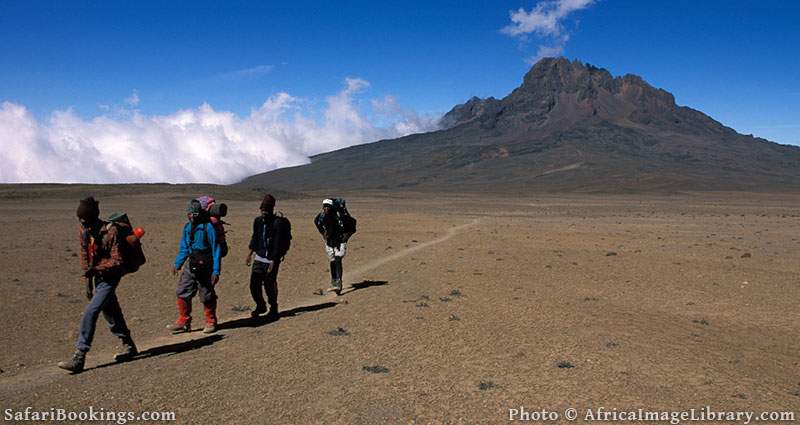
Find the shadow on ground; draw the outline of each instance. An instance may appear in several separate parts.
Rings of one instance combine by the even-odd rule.
[[[223,339],[224,335],[212,335],[187,341],[159,346],[150,348],[141,352],[129,360],[118,362],[117,361],[101,364],[92,368],[88,368],[84,371],[104,368],[130,362],[163,355],[173,355],[209,346]],[[250,327],[250,328],[263,326],[278,321],[274,319],[267,319],[267,315],[256,318],[245,317],[218,324],[218,330],[225,330]],[[306,313],[334,307],[339,303],[328,301],[315,304],[300,306],[280,312],[280,318],[294,317]],[[388,281],[374,280],[365,280],[353,284],[341,293],[344,294],[371,287],[388,285]]]
[[[220,330],[232,329],[248,327],[259,327],[278,321],[274,319],[268,319],[266,315],[258,318],[245,317],[222,323],[218,326]],[[280,312],[280,318],[294,317],[304,313],[316,311],[334,307],[339,303],[330,301],[320,303],[296,307],[291,309],[285,310]],[[364,280],[364,281],[353,284],[342,292],[342,295],[350,292],[375,286],[380,286],[387,285],[389,281],[382,281]]]
[[[223,339],[224,335],[212,335],[187,341],[159,346],[150,348],[141,352],[134,357],[126,361],[120,362],[112,362],[101,364],[92,368],[85,369],[87,370],[99,369],[107,367],[163,355],[173,355],[209,346]]]
[[[257,318],[246,317],[229,321],[219,324],[218,329],[223,330],[250,327],[258,327],[278,321],[274,319],[268,319],[267,316],[262,316]],[[297,307],[280,312],[280,318],[293,317],[308,312],[316,311],[334,307],[338,304],[335,302],[325,302],[321,303]]]
[[[348,293],[367,288],[375,286],[381,286],[388,285],[388,281],[378,280],[365,280],[361,282],[354,283],[348,288],[344,289],[341,294],[343,295]]]

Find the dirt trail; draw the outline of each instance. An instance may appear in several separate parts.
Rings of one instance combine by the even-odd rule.
[[[32,368],[22,373],[6,377],[1,380],[4,392],[17,392],[29,390],[69,376],[69,374],[53,365]],[[437,238],[374,260],[348,273],[346,277],[352,282],[358,282],[363,274],[372,270],[421,250],[446,241],[457,235],[466,228],[476,225],[480,219],[475,219],[468,223],[449,228],[444,235]],[[184,346],[203,345],[203,341],[209,339],[209,335],[203,334],[197,329],[185,334],[167,335],[136,342],[141,354],[147,353],[151,356],[161,355],[173,351],[161,349],[170,346]],[[328,293],[296,302],[288,308],[282,308],[282,312],[302,310],[311,307],[331,303],[337,303],[338,296],[332,293]],[[90,355],[84,373],[115,364],[114,362],[94,363],[91,359],[105,359],[113,357],[113,351],[93,350]],[[236,321],[246,320],[250,318],[249,314],[233,317],[220,324],[221,329],[211,336],[216,340],[227,339],[233,329],[225,329],[225,323]],[[351,285],[344,288],[342,296],[353,291],[355,287]]]

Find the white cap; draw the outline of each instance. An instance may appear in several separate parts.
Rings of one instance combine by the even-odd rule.
[[[322,204],[323,204],[324,207],[326,205],[333,206],[333,200],[331,199],[325,199]]]

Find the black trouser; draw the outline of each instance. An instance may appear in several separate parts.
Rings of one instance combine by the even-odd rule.
[[[330,266],[331,278],[333,280],[341,280],[343,276],[343,268],[342,257],[336,256],[334,260],[330,262]]]
[[[277,281],[277,277],[280,261],[275,261],[271,272],[267,274],[268,264],[257,261],[254,261],[251,273],[250,286],[251,295],[256,305],[256,311],[266,311],[266,306],[262,292],[262,286],[266,293],[269,306],[272,314],[278,312],[278,304],[277,300],[278,294]]]

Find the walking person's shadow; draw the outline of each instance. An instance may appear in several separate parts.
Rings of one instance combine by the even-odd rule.
[[[224,339],[224,335],[216,334],[180,342],[153,347],[140,352],[135,356],[127,360],[104,363],[84,370],[100,369],[121,364],[164,355],[174,355],[206,347]],[[250,328],[263,326],[277,321],[276,319],[270,320],[264,316],[256,318],[246,317],[223,322],[218,325],[218,330],[227,330],[241,328]],[[325,301],[314,304],[303,305],[288,309],[280,312],[280,318],[294,317],[306,313],[335,307],[339,303],[331,301]],[[353,284],[343,290],[341,295],[370,287],[388,285],[387,281],[364,280]]]
[[[128,363],[144,359],[165,355],[174,355],[190,351],[209,346],[223,339],[224,335],[212,335],[186,341],[153,347],[140,352],[135,356],[124,361],[114,361],[98,365],[94,367],[85,369],[84,371],[96,369],[100,369],[125,363]]]
[[[278,319],[267,319],[265,315],[257,318],[247,317],[236,319],[219,324],[217,329],[222,330],[251,327],[258,327],[276,322]],[[280,318],[292,317],[303,313],[321,310],[334,307],[339,303],[333,302],[324,302],[322,303],[297,307],[280,312]]]
[[[277,321],[277,319],[267,319],[265,315],[257,318],[245,317],[222,323],[218,326],[220,330],[250,327],[260,327]],[[301,314],[335,307],[339,303],[331,301],[325,301],[319,303],[295,307],[290,309],[281,311],[278,318],[294,317]],[[353,284],[343,290],[341,295],[370,287],[387,285],[389,281],[384,281],[364,280],[364,281]]]

